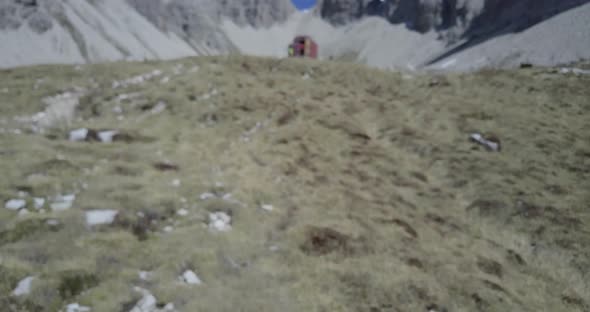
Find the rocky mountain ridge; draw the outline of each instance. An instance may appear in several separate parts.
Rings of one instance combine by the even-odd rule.
[[[436,31],[449,34],[448,38],[452,40],[460,37],[479,36],[504,31],[517,31],[525,29],[554,15],[572,8],[590,2],[586,0],[442,0],[320,0],[314,12],[334,25],[344,25],[368,16],[379,16],[394,24],[404,24],[410,29],[423,33],[431,31]]]
[[[485,54],[475,59],[470,58],[469,62],[477,62],[477,67],[493,64],[511,64],[538,59],[540,64],[552,64],[589,57],[583,36],[574,35],[579,27],[587,27],[590,10],[577,10],[578,5],[590,4],[588,0],[320,0],[315,9],[308,13],[297,13],[290,0],[246,0],[242,1],[176,0],[87,0],[0,0],[0,40],[7,43],[0,50],[0,67],[50,63],[81,63],[120,60],[166,59],[195,55],[216,55],[237,52],[278,57],[285,57],[287,41],[296,34],[311,34],[320,44],[320,59],[344,58],[384,68],[406,67],[413,69],[446,60],[451,61],[455,54],[504,35],[523,34],[555,16],[572,11],[579,11],[572,23],[572,17],[563,17],[551,26],[533,30],[529,37],[534,38],[524,46],[517,40],[496,50],[497,43],[492,43],[494,55]],[[558,40],[561,45],[548,49],[535,48],[539,38]],[[416,54],[416,49],[420,49],[419,57],[408,57]],[[242,38],[247,33],[250,39]]]

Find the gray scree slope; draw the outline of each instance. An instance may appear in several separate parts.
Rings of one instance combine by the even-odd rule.
[[[48,63],[77,63],[121,60],[166,59],[194,55],[208,55],[234,52],[281,57],[286,56],[286,44],[296,34],[310,34],[319,42],[321,58],[344,58],[383,68],[414,69],[425,68],[466,70],[488,66],[514,66],[523,61],[546,65],[590,58],[590,32],[588,0],[319,0],[317,7],[309,13],[297,13],[289,0],[245,0],[241,1],[219,0],[96,0],[92,1],[70,0],[0,0],[0,67]]]

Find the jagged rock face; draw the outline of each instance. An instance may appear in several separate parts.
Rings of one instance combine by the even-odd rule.
[[[160,29],[174,32],[195,46],[199,43],[214,51],[228,51],[233,49],[232,44],[220,30],[216,27],[223,18],[228,18],[238,25],[243,26],[265,27],[275,23],[285,21],[295,9],[289,0],[247,0],[239,1],[223,0],[219,1],[197,0],[128,0],[126,1]],[[210,51],[198,51],[202,54],[208,54]]]
[[[411,29],[422,32],[426,32],[432,29],[448,29],[457,26],[466,24],[469,16],[477,14],[483,0],[363,0],[359,1],[349,0],[321,0],[315,12],[323,18],[337,25],[345,24],[365,16],[380,16],[386,19],[392,23],[404,23]]]
[[[179,25],[183,28],[191,28],[191,24],[200,24],[195,19],[201,19],[206,16],[213,21],[217,22],[222,18],[229,18],[237,24],[243,26],[248,25],[256,27],[265,26],[269,26],[274,23],[285,21],[295,9],[289,0],[244,0],[240,1],[224,0],[215,1],[201,0],[170,0],[166,1],[158,0],[126,0],[129,3],[150,20],[158,25],[163,25],[164,21],[170,24],[174,24]]]
[[[319,13],[321,17],[336,25],[342,25],[366,15],[366,11],[369,1],[365,0],[324,0],[318,2],[316,9],[316,13]]]
[[[218,16],[228,17],[234,21],[237,25],[265,26],[269,26],[273,23],[285,21],[295,10],[295,9],[290,0],[244,0],[240,1],[230,0],[219,0],[219,5]]]
[[[53,27],[53,23],[49,13],[55,6],[54,4],[46,3],[40,3],[36,0],[5,0],[0,2],[0,31],[5,29],[12,30],[17,29],[24,24],[28,24],[32,30],[40,34],[45,32]]]
[[[342,25],[366,16],[380,16],[395,24],[404,23],[408,28],[421,32],[427,32],[431,30],[461,34],[465,32],[471,35],[486,33],[508,29],[515,31],[528,27],[552,15],[578,5],[585,3],[589,0],[358,0],[320,0],[316,9],[315,13],[335,25]]]

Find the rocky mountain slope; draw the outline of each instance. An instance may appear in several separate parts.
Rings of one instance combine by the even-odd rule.
[[[193,55],[214,55],[238,52],[284,58],[288,41],[298,34],[312,35],[320,44],[321,59],[335,58],[351,60],[383,68],[464,70],[489,66],[513,66],[523,62],[548,65],[590,58],[590,40],[587,35],[590,16],[589,0],[522,0],[514,1],[492,0],[320,0],[315,10],[308,13],[296,12],[289,0],[210,1],[206,0],[126,0],[60,1],[0,0],[0,40],[7,43],[0,48],[0,67],[45,63],[73,63],[121,60],[164,59]]]

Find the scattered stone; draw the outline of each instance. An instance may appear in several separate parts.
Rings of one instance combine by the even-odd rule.
[[[59,221],[56,219],[50,219],[46,221],[46,224],[52,226],[57,226],[59,225]]]
[[[165,226],[163,229],[163,230],[165,233],[169,233],[173,231],[175,229],[171,226]]]
[[[578,68],[561,68],[559,71],[559,73],[564,74],[569,74],[569,73],[577,75],[590,75],[590,70],[586,70]]]
[[[35,278],[33,276],[29,276],[19,281],[19,282],[16,288],[13,290],[12,295],[14,296],[18,296],[27,295],[31,292],[31,288],[32,282]]]
[[[20,191],[17,193],[20,198],[22,198],[28,196],[28,193],[24,191]]]
[[[188,215],[189,211],[188,213],[188,210],[187,210],[183,208],[183,209],[178,210],[177,213],[180,216],[184,216]]]
[[[201,200],[205,200],[213,198],[214,198],[218,197],[214,194],[209,192],[208,192],[201,194],[200,197]]]
[[[113,89],[121,88],[121,87],[125,88],[132,85],[138,85],[150,80],[161,75],[163,71],[157,70],[155,70],[151,72],[143,75],[139,75],[122,81],[113,81],[112,86]]]
[[[119,212],[116,210],[92,210],[86,212],[86,222],[88,226],[102,225],[107,224],[112,224]]]
[[[113,140],[114,136],[118,134],[118,131],[112,130],[105,130],[107,131],[102,131],[98,132],[98,137],[101,142],[106,143],[111,143]]]
[[[23,199],[10,199],[12,200],[8,200],[5,204],[5,208],[7,209],[14,210],[19,210],[25,207],[26,205],[26,201]]]
[[[79,129],[78,129],[70,131],[69,136],[69,141],[75,141],[73,142],[83,141],[87,138],[89,131],[87,128],[81,128]]]
[[[176,179],[172,181],[172,186],[177,187],[179,187],[181,185],[181,181],[178,179]]]
[[[151,272],[145,271],[139,271],[139,278],[142,280],[146,281],[150,279],[152,274]]]
[[[166,77],[163,77],[160,81],[161,84],[165,84],[169,82],[170,81],[170,77],[168,76],[164,76]]]
[[[309,74],[307,73],[305,73],[302,77],[303,80],[307,80],[311,78]]]
[[[501,145],[499,139],[495,137],[489,136],[491,137],[485,137],[479,133],[474,133],[470,135],[470,139],[471,141],[479,144],[485,146],[488,150],[492,151],[496,151],[496,152],[501,150]]]
[[[188,284],[197,285],[203,284],[202,283],[202,282],[196,274],[191,270],[187,270],[182,274],[181,279]]]
[[[143,296],[130,311],[131,312],[151,312],[155,310],[156,308],[157,301],[155,297],[148,291],[144,289],[137,287],[136,286],[135,290],[143,294]]]
[[[34,204],[34,208],[38,210],[44,207],[45,203],[45,198],[39,198],[35,197],[34,199],[33,197]]]
[[[19,210],[18,215],[20,217],[22,217],[30,213],[26,208],[24,209]]]
[[[62,211],[67,210],[71,208],[75,199],[75,194],[71,194],[69,195],[59,195],[54,202],[50,204],[50,208],[54,211]]]
[[[274,209],[273,205],[266,204],[262,204],[264,205],[261,205],[261,208],[266,211],[270,211],[269,212],[274,210]]]
[[[88,312],[92,310],[89,307],[83,306],[77,303],[71,303],[66,306],[66,308],[65,312]]]
[[[112,112],[116,114],[122,114],[123,112],[123,111],[122,107],[117,105],[118,106],[116,106],[112,108]]]
[[[209,215],[209,229],[218,231],[223,232],[231,230],[231,217],[227,214],[224,212],[219,211],[221,212],[217,212],[211,213]]]
[[[154,114],[158,114],[164,111],[167,107],[166,103],[162,101],[160,101],[151,109],[151,113]]]

